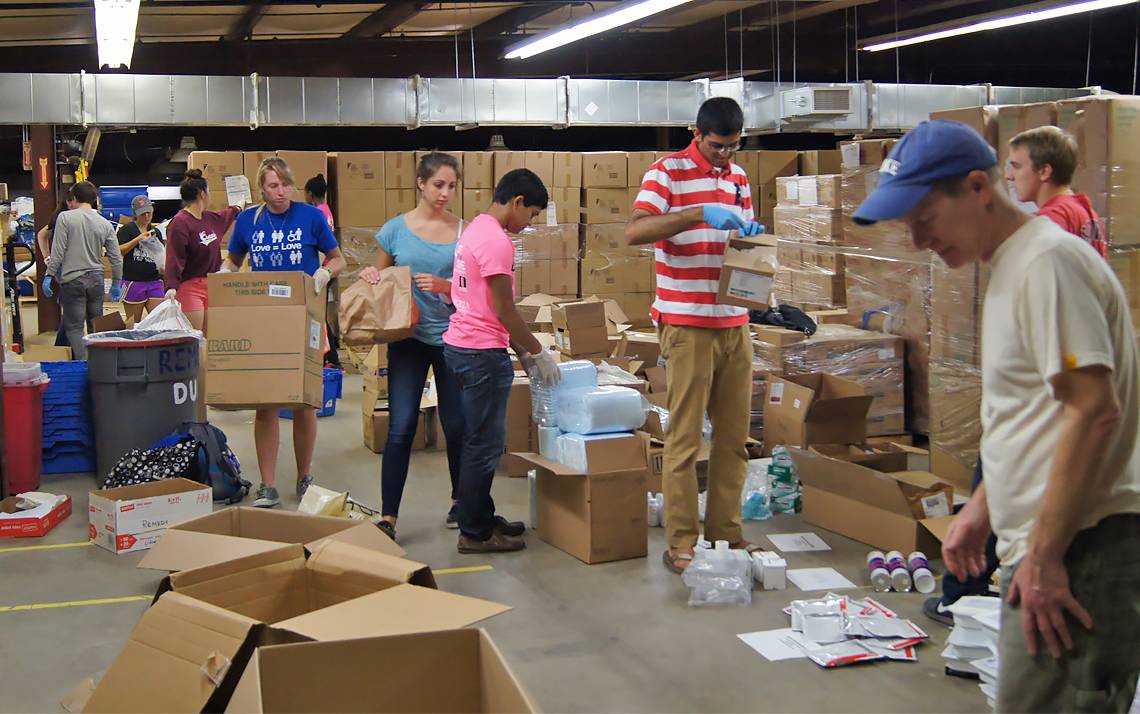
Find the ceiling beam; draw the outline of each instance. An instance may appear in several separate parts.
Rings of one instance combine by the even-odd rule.
[[[754,30],[765,29],[772,25],[781,25],[810,19],[839,11],[862,6],[875,4],[878,0],[830,0],[805,6],[801,5],[792,10],[782,10],[780,14],[773,22],[766,11],[751,22],[745,21],[744,30]],[[730,32],[741,30],[740,25],[729,27]],[[731,13],[728,18],[732,20]]]
[[[240,17],[227,34],[226,39],[232,41],[242,40],[252,36],[254,29],[270,8],[270,3],[265,0],[259,0],[248,4]]]
[[[392,0],[376,11],[372,13],[342,35],[342,39],[365,38],[383,36],[411,19],[431,3],[425,2],[414,2],[407,0]]]
[[[473,30],[474,39],[485,40],[494,38],[502,34],[513,34],[520,28],[533,21],[550,13],[571,5],[584,3],[563,2],[559,3],[522,4],[475,26]]]

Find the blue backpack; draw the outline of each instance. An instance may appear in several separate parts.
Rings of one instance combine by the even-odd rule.
[[[192,459],[188,471],[180,476],[211,486],[213,490],[213,502],[218,503],[234,504],[243,500],[250,490],[251,483],[241,478],[240,464],[236,456],[228,446],[225,434],[218,428],[208,423],[186,422],[177,426],[171,434],[153,445],[154,449],[190,443],[196,444],[196,458]]]

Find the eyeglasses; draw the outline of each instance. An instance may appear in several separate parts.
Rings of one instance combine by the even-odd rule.
[[[709,146],[712,151],[719,153],[733,153],[739,150],[742,145],[742,142],[738,141],[732,144],[727,145],[709,140],[707,140]]]

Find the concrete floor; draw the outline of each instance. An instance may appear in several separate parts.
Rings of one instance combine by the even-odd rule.
[[[527,534],[528,548],[517,554],[467,557],[456,552],[456,533],[442,527],[449,500],[446,461],[442,452],[415,452],[399,523],[400,539],[410,558],[441,568],[489,564],[493,571],[439,575],[439,588],[508,604],[514,609],[484,624],[541,708],[551,712],[631,711],[984,712],[986,703],[975,683],[944,676],[940,654],[949,630],[921,616],[921,594],[881,594],[884,604],[917,622],[931,634],[916,663],[879,663],[825,672],[806,660],[770,663],[737,640],[737,633],[786,627],[789,621],[780,609],[805,595],[790,585],[787,591],[755,592],[752,606],[697,610],[687,606],[688,589],[662,566],[663,530],[649,529],[649,558],[589,566]],[[85,677],[101,675],[118,653],[148,601],[137,601],[0,612],[0,653],[4,684],[0,712],[60,712],[60,699]],[[42,540],[0,540],[0,607],[153,595],[161,573],[134,568],[143,553],[118,556],[93,546],[2,552],[4,548],[81,542],[87,539],[86,501],[93,475],[45,476],[42,489],[72,495],[76,513]],[[314,472],[319,483],[348,491],[365,502],[378,503],[380,458],[361,445],[359,409],[360,376],[348,376],[336,416],[322,419]],[[825,531],[818,531],[833,548],[831,552],[787,554],[789,567],[832,566],[855,583],[866,583],[863,561],[868,547]],[[211,413],[211,420],[225,431],[249,478],[257,483],[252,437],[252,413]],[[497,478],[494,494],[502,514],[525,520],[529,498],[526,479]],[[777,516],[769,521],[745,523],[746,538],[768,546],[763,534],[813,530],[794,516]],[[281,484],[292,479],[292,445],[286,437],[281,453]],[[282,488],[283,508],[296,508],[291,488]]]

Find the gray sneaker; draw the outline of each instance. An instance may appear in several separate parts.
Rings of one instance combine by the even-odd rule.
[[[256,497],[252,506],[259,508],[271,508],[277,506],[280,502],[280,498],[276,487],[269,487],[262,483],[257,490]]]
[[[315,481],[311,475],[307,475],[297,481],[296,490],[298,500],[302,499],[307,491],[308,487]]]

